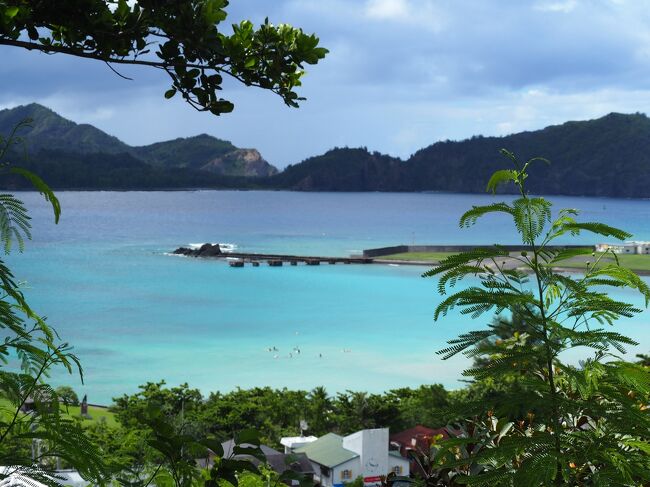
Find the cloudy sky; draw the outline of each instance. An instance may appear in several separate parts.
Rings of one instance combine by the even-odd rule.
[[[169,83],[162,73],[140,68],[121,70],[135,79],[129,82],[114,75],[102,63],[0,47],[1,108],[37,101],[78,122],[91,123],[135,146],[171,138],[206,133],[229,140],[241,147],[255,147],[273,164],[283,167],[336,146],[362,146],[405,158],[415,151],[438,140],[466,138],[476,134],[502,135],[568,121],[595,118],[613,111],[650,113],[650,8],[639,0],[230,0],[230,22],[248,18],[258,23],[268,16],[273,23],[290,23],[317,34],[331,53],[320,65],[310,68],[300,94],[309,98],[299,110],[287,108],[277,96],[255,89],[229,84],[224,94],[237,105],[234,114],[217,117],[195,111],[179,98],[167,102],[162,96]]]

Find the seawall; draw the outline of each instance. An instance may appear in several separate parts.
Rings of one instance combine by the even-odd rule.
[[[491,245],[399,245],[386,247],[363,250],[363,257],[372,258],[402,253],[423,252],[463,252],[472,250],[478,248],[491,248]],[[523,245],[501,245],[500,247],[510,252],[529,251],[531,247]],[[584,248],[590,246],[586,245],[554,245],[547,248],[561,249]]]

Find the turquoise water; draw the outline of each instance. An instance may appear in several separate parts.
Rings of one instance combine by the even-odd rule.
[[[139,384],[164,379],[171,384],[185,382],[206,392],[261,385],[304,389],[324,384],[330,392],[348,389],[377,391],[438,381],[450,387],[457,385],[464,359],[442,362],[434,353],[450,338],[480,324],[454,313],[435,325],[432,319],[434,307],[439,301],[434,280],[419,277],[424,268],[408,266],[348,266],[231,268],[221,261],[205,261],[166,255],[177,246],[205,242],[232,243],[241,251],[333,255],[346,255],[367,248],[404,243],[514,243],[516,235],[505,218],[492,218],[470,230],[460,230],[456,224],[463,211],[472,205],[495,200],[488,196],[439,194],[325,193],[199,191],[191,192],[60,192],[63,209],[61,224],[53,225],[51,211],[36,193],[21,193],[33,214],[34,236],[25,253],[8,258],[17,278],[26,282],[25,292],[31,304],[74,346],[85,368],[86,382],[82,387],[75,378],[56,373],[54,383],[69,383],[95,403],[107,403],[115,396],[136,391]],[[637,239],[650,239],[650,201],[579,198],[553,198],[557,205],[583,209],[583,219],[605,221],[632,231]],[[621,329],[642,343],[635,352],[650,350],[650,335],[646,312],[621,325]]]

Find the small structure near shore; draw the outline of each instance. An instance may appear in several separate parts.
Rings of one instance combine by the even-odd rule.
[[[645,255],[650,254],[650,241],[629,241],[622,243],[602,243],[596,244],[595,249],[598,252],[605,252],[610,251],[616,254],[632,254]]]
[[[88,412],[88,406],[87,395],[84,395],[83,399],[80,405],[80,414],[82,418],[87,419],[92,419],[92,418]]]

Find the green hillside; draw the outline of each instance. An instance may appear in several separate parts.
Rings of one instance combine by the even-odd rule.
[[[38,104],[34,103],[10,109],[0,110],[0,134],[7,135],[23,120],[32,119],[31,125],[20,130],[30,159],[21,164],[37,170],[56,188],[122,188],[231,187],[236,181],[221,182],[224,176],[251,177],[262,177],[276,173],[277,169],[264,160],[257,151],[238,148],[231,143],[205,134],[187,138],[180,138],[144,146],[132,147],[88,124],[77,124]],[[5,179],[4,184],[21,184],[12,179]],[[22,158],[22,151],[18,150],[14,157]],[[132,172],[132,176],[123,173],[126,169]]]
[[[136,147],[132,150],[135,155],[151,165],[163,167],[184,167],[198,169],[212,159],[238,149],[229,142],[204,134],[193,137],[175,139],[144,146]]]
[[[580,122],[570,122],[536,131],[520,133],[504,137],[477,137],[459,142],[441,142],[420,150],[406,162],[405,186],[410,190],[430,190],[476,192],[484,191],[485,183],[494,170],[503,167],[504,161],[498,154],[499,148],[507,148],[523,159],[542,155],[551,161],[551,166],[538,165],[531,170],[530,189],[535,193],[593,196],[650,197],[650,119],[642,114],[625,115],[613,113],[598,119]]]
[[[400,182],[403,172],[403,162],[398,159],[375,152],[371,153],[366,148],[335,148],[320,156],[313,157],[293,166],[289,166],[281,173],[270,178],[269,184],[274,187],[306,191],[389,191],[400,190]]]
[[[650,198],[650,119],[644,114],[610,114],[595,120],[569,122],[539,130],[498,137],[476,136],[466,140],[437,142],[416,152],[406,161],[363,148],[336,148],[288,167],[280,173],[254,149],[241,149],[229,142],[205,134],[166,141],[144,146],[132,147],[90,125],[77,124],[36,103],[0,111],[0,134],[8,134],[18,122],[28,117],[34,120],[33,127],[23,132],[30,157],[23,165],[35,170],[55,188],[120,189],[204,188],[283,189],[306,191],[436,191],[482,193],[492,172],[509,164],[498,153],[503,147],[516,153],[520,159],[543,155],[551,161],[551,166],[537,165],[531,169],[531,192],[542,194]],[[17,178],[3,178],[0,184],[15,189],[24,187]]]
[[[42,149],[59,150],[86,154],[91,153],[117,153],[129,151],[130,147],[118,139],[88,124],[77,124],[62,117],[53,111],[41,105],[34,103],[10,109],[0,110],[0,134],[8,135],[18,123],[26,119],[32,119],[31,127],[21,130],[20,134],[25,140],[30,151],[36,153]]]
[[[551,161],[550,167],[540,164],[531,169],[531,191],[542,194],[623,197],[650,197],[650,119],[644,114],[627,115],[613,113],[598,119],[579,122],[570,122],[536,131],[524,132],[503,137],[487,137],[477,136],[467,140],[438,142],[413,154],[408,160],[404,161],[364,149],[336,149],[289,167],[281,174],[271,179],[270,185],[281,188],[312,191],[437,191],[479,193],[484,192],[486,182],[495,170],[507,167],[508,162],[499,155],[500,148],[506,148],[516,153],[520,159],[543,156]]]

